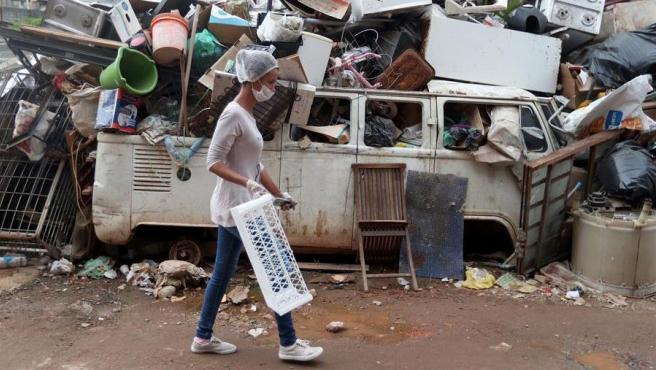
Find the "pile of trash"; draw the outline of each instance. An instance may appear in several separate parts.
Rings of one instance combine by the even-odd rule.
[[[135,263],[130,266],[123,265],[119,268],[125,277],[127,284],[137,287],[148,295],[151,295],[158,299],[167,299],[173,302],[180,301],[185,299],[184,290],[197,287],[204,286],[210,277],[203,269],[185,261],[171,260],[164,261],[158,264],[151,260],[145,260],[140,263]]]
[[[43,51],[30,59],[19,46],[13,48],[26,68],[8,75],[0,93],[0,110],[11,114],[0,117],[0,130],[9,130],[0,145],[30,164],[67,156],[62,172],[60,189],[46,193],[71,195],[50,207],[70,210],[58,220],[44,220],[45,224],[66,225],[59,241],[48,241],[37,235],[35,242],[58,249],[71,243],[74,224],[91,230],[90,215],[98,132],[141,136],[142,142],[167,152],[182,182],[191,177],[187,164],[213,134],[218,116],[240,89],[235,74],[236,54],[245,49],[269,52],[278,60],[280,80],[273,98],[256,106],[254,116],[265,141],[274,139],[288,123],[290,137],[304,150],[316,143],[355,145],[353,133],[362,132],[364,146],[379,148],[424,148],[430,135],[435,145],[454,151],[466,151],[479,162],[502,165],[522,164],[533,153],[547,153],[553,148],[541,123],[548,122],[562,147],[602,131],[623,130],[636,145],[618,147],[603,160],[601,178],[605,189],[637,204],[645,198],[656,198],[654,156],[656,152],[656,101],[651,74],[656,61],[656,7],[649,1],[586,1],[562,2],[531,0],[522,2],[472,0],[417,1],[305,0],[219,0],[214,2],[118,0],[103,4],[64,0],[47,3],[41,25],[0,25],[0,35],[26,49]],[[424,105],[408,100],[433,96],[494,97],[500,100],[486,105],[455,101]],[[133,273],[153,275],[153,286],[144,286],[157,295],[166,285],[160,286],[150,264]],[[361,100],[328,96],[368,93],[380,92],[380,98]],[[421,132],[436,119],[440,138]],[[524,109],[517,100],[532,100],[544,110]],[[624,158],[639,158],[641,168],[623,166]],[[93,274],[110,273],[88,265]],[[134,280],[145,285],[146,277]],[[83,25],[76,21],[84,13]],[[0,195],[12,190],[0,188]]]
[[[67,95],[74,126],[85,137],[93,137],[97,130],[142,135],[149,144],[163,143],[174,161],[182,166],[212,132],[218,115],[237,92],[234,57],[240,49],[255,49],[272,53],[280,65],[280,87],[274,98],[256,109],[256,122],[266,138],[270,138],[282,121],[293,125],[292,135],[303,142],[349,143],[349,109],[338,99],[314,99],[317,88],[374,89],[405,91],[432,91],[430,81],[454,81],[520,88],[544,95],[563,95],[570,109],[577,109],[563,124],[563,130],[579,138],[596,131],[621,128],[650,132],[656,129],[656,124],[640,107],[651,89],[648,75],[652,69],[656,43],[656,29],[648,25],[656,20],[656,10],[647,0],[605,5],[605,0],[572,4],[539,0],[522,2],[446,0],[439,5],[431,1],[287,0],[266,1],[222,0],[208,4],[183,1],[174,3],[121,0],[106,7],[71,2],[89,14],[93,28],[73,22],[77,12],[59,13],[49,2],[40,27],[22,26],[21,30],[36,37],[49,30],[55,40],[69,40],[67,33],[85,36],[91,46],[112,49],[116,56],[109,65],[97,65],[47,58],[40,61],[59,91]],[[377,147],[416,147],[421,145],[421,114],[412,104],[369,102],[366,109],[365,145]],[[488,112],[445,112],[445,147],[475,151],[495,134],[494,116]],[[184,152],[171,143],[175,135],[198,137],[198,141]],[[639,11],[642,16],[638,22],[623,22]],[[516,153],[504,153],[514,162],[522,158]]]
[[[443,280],[444,282],[451,283],[457,288],[464,288],[484,291],[489,290],[496,295],[505,295],[515,299],[528,301],[549,300],[553,302],[561,302],[575,306],[590,306],[594,303],[606,308],[624,308],[628,306],[627,297],[611,291],[601,290],[588,284],[572,271],[568,263],[554,262],[542,268],[529,280],[510,272],[503,272],[497,277],[487,269],[478,267],[468,267],[466,271],[466,280],[462,281]]]

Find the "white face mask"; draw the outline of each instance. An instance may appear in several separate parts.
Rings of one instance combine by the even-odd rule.
[[[266,85],[262,84],[261,83],[261,88],[259,91],[254,88],[252,88],[253,95],[257,102],[263,102],[268,100],[272,98],[275,94],[275,92],[267,87]]]

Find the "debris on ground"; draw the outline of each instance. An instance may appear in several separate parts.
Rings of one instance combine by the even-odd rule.
[[[166,296],[172,291],[174,292],[167,297],[173,296],[177,291],[181,291],[188,288],[198,287],[208,280],[209,276],[204,270],[189,262],[177,260],[167,260],[159,264],[157,268],[157,280],[153,292],[154,297],[159,297],[163,294],[161,292],[164,288]]]
[[[513,348],[512,345],[509,344],[505,342],[502,342],[497,345],[493,346],[490,346],[490,349],[497,351],[503,352],[507,352],[509,351]]]
[[[244,302],[248,300],[248,295],[250,291],[249,286],[239,285],[234,288],[226,295],[228,300],[235,305],[239,305]]]
[[[102,275],[106,278],[112,280],[117,278],[118,276],[117,272],[114,270],[112,269],[107,271]]]
[[[177,289],[175,286],[168,285],[162,287],[156,291],[155,296],[157,298],[165,299],[170,298],[176,293]]]
[[[86,261],[81,271],[77,273],[77,277],[85,277],[93,279],[100,279],[104,277],[105,273],[111,270],[115,262],[110,258],[106,256],[100,256],[100,257]]]
[[[353,277],[351,275],[341,274],[330,275],[330,281],[335,284],[340,284],[352,282],[354,281]]]
[[[377,300],[375,300],[371,302],[373,303],[373,304],[377,306],[381,306],[382,304],[383,303]]]
[[[85,316],[89,316],[93,311],[93,307],[89,302],[79,300],[69,306],[70,309],[81,314]]]
[[[480,268],[467,268],[466,273],[466,279],[462,285],[466,288],[471,289],[488,289],[495,285],[495,279],[494,275],[490,274],[486,269]]]
[[[171,296],[170,299],[171,302],[174,303],[181,302],[185,300],[186,298],[186,296],[180,296],[182,297],[176,296]]]
[[[506,290],[513,290],[518,292],[523,293],[529,294],[535,292],[538,288],[535,286],[531,285],[526,282],[519,279],[515,274],[511,273],[506,273],[500,277],[496,280],[496,284]]]
[[[255,329],[251,329],[248,331],[248,335],[253,336],[251,337],[256,338],[262,335],[267,335],[268,333],[262,328],[253,328]]]
[[[610,309],[625,307],[629,305],[626,301],[626,297],[615,294],[609,293],[604,293],[601,298],[601,300],[606,302],[607,304],[603,306],[606,308],[612,308]]]
[[[342,331],[346,329],[345,326],[344,322],[340,321],[333,321],[328,324],[325,329],[329,332],[334,333],[336,333]]]
[[[49,271],[53,275],[67,275],[72,274],[75,269],[74,265],[71,262],[64,258],[59,259],[61,260],[53,261]]]
[[[132,264],[129,271],[126,275],[126,279],[127,283],[140,288],[145,289],[150,289],[154,288],[155,284],[155,276],[157,269],[157,265],[154,261],[148,260],[144,260],[143,262],[139,263]]]

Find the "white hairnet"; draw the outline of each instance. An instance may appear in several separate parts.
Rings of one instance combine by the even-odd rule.
[[[239,82],[241,83],[258,81],[260,79],[269,72],[278,67],[277,60],[268,52],[256,50],[240,50],[236,57],[236,74]]]

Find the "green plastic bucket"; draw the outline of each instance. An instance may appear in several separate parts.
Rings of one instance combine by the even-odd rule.
[[[118,52],[117,58],[113,63],[103,70],[100,76],[100,83],[103,89],[110,89],[121,88],[132,94],[139,95],[147,95],[155,89],[158,81],[158,73],[154,61],[144,54],[138,51],[125,47],[121,47]]]

